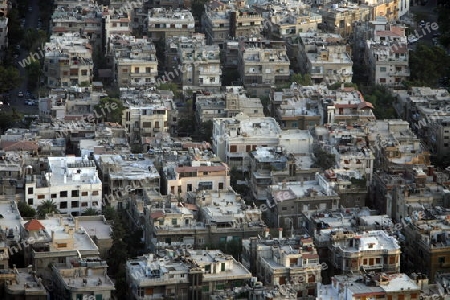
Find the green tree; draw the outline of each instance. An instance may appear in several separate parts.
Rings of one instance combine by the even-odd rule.
[[[200,124],[200,127],[198,131],[199,133],[199,140],[206,141],[211,143],[212,142],[211,138],[212,138],[213,125],[213,121],[211,120],[207,120],[209,121],[203,122],[204,123]]]
[[[450,59],[445,50],[440,47],[432,46],[428,46],[422,43],[419,43],[415,51],[410,51],[409,63],[411,72],[411,81],[420,81],[431,87],[437,87],[439,78],[445,77],[449,73],[450,63]]]
[[[396,117],[395,109],[393,108],[393,104],[396,100],[392,93],[387,87],[383,86],[377,86],[370,88],[365,94],[364,92],[364,97],[366,102],[370,102],[374,107],[373,112],[377,119],[392,119]]]
[[[106,220],[113,220],[117,217],[117,213],[115,209],[114,208],[110,206],[106,206],[103,210],[102,212],[105,217]]]
[[[312,85],[312,82],[311,77],[309,74],[305,74],[303,75],[299,73],[298,73],[291,75],[291,82],[295,82],[300,85],[303,86],[308,86]]]
[[[82,214],[80,215],[85,216],[93,216],[98,215],[98,214],[97,210],[96,210],[92,208],[87,208],[89,209],[84,210]]]
[[[342,84],[342,82],[337,82],[333,84],[328,86],[328,89],[333,90],[337,90],[341,88]],[[358,89],[358,88],[357,84],[349,82],[345,82],[344,85],[344,87],[352,87],[356,89]]]
[[[105,98],[100,99],[99,103],[94,107],[99,117],[102,121],[108,122],[121,123],[122,119],[122,113],[125,108],[122,101],[116,98],[105,97]]]
[[[321,168],[324,170],[335,167],[335,155],[332,154],[325,151],[318,145],[317,145],[315,146],[314,147],[315,161],[312,166],[312,167],[317,168]]]
[[[14,67],[6,67],[0,66],[0,93],[5,93],[19,86],[22,80],[22,79],[18,70]]]
[[[26,218],[34,218],[36,215],[36,210],[29,205],[23,201],[19,201],[17,204],[21,217]]]
[[[59,213],[58,209],[57,208],[57,204],[52,200],[44,200],[37,208],[37,213],[40,219],[41,218],[45,218],[45,216],[46,214]]]
[[[28,75],[28,83],[32,89],[36,88],[39,81],[39,79],[41,75],[41,68],[40,61],[34,61],[25,67]]]
[[[178,85],[174,82],[164,82],[166,83],[161,83],[158,87],[159,90],[169,90],[173,92],[174,96],[176,99],[180,99],[182,93],[180,90]]]
[[[242,253],[242,242],[240,238],[235,238],[237,239],[232,239],[231,241],[223,242],[219,243],[216,248],[217,248],[226,254],[232,255],[235,259],[239,261]]]
[[[10,45],[14,45],[18,44],[22,41],[24,34],[24,32],[20,26],[20,18],[19,13],[17,9],[12,9],[8,11],[8,41]]]

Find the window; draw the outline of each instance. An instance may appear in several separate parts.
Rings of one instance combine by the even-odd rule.
[[[224,189],[224,184],[223,183],[219,183],[219,187],[218,185],[219,190]]]
[[[135,73],[139,73],[139,67],[135,67]]]
[[[66,191],[61,191],[60,193],[60,197],[67,197],[68,196],[68,192]]]
[[[60,209],[67,209],[67,201],[63,201],[61,202],[60,203]]]
[[[151,73],[151,68],[150,67],[146,67],[146,73]]]
[[[87,207],[88,206],[88,202],[81,202],[81,207]]]
[[[380,67],[380,72],[386,72],[386,67]]]
[[[86,192],[82,192],[81,195],[82,196],[88,196],[88,192],[84,191]]]
[[[380,78],[380,83],[386,83],[386,78]]]
[[[57,248],[63,248],[67,247],[67,243],[57,243]]]
[[[83,76],[87,76],[87,70],[81,70],[81,75]]]
[[[57,198],[57,194],[55,193],[53,194],[51,194],[51,198],[53,199]]]
[[[151,128],[151,122],[143,122],[143,128]]]
[[[221,263],[221,271],[225,271],[225,263]]]
[[[246,145],[246,152],[250,152],[251,150],[251,145]]]
[[[191,192],[192,190],[192,184],[187,184],[187,189],[186,187],[187,192]]]
[[[39,200],[44,199],[45,199],[45,195],[39,195],[38,194],[37,199],[41,199]]]
[[[449,147],[449,143],[444,143],[444,147]]]
[[[159,128],[160,126],[159,125],[159,121],[155,121],[155,128]]]
[[[98,196],[99,194],[99,192],[97,191],[93,191],[92,194],[92,196]]]
[[[172,218],[172,222],[171,220],[172,224],[173,225],[177,225],[177,219],[176,218]]]
[[[33,187],[29,187],[28,190],[28,194],[33,194]]]
[[[235,145],[231,145],[230,148],[230,152],[234,153],[237,152],[237,146]]]
[[[124,68],[123,70],[122,68],[122,73],[128,73],[128,69]]]
[[[33,198],[29,198],[28,201],[28,205],[33,205]]]
[[[443,255],[442,257],[438,257],[438,263],[443,264],[445,263],[445,258]]]
[[[211,190],[213,189],[213,185],[212,182],[199,182],[198,186],[198,190]]]
[[[74,208],[78,208],[79,206],[79,201],[72,201],[71,203],[71,207]]]
[[[74,197],[79,197],[79,190],[72,190],[71,192],[71,196]]]

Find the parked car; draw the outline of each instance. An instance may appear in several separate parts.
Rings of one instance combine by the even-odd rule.
[[[24,97],[24,95],[22,91],[19,91],[17,96],[20,97]]]
[[[32,12],[33,10],[32,6],[29,6],[28,9],[29,12]]]
[[[421,20],[420,25],[421,28],[424,28],[426,24],[427,23],[423,20]]]

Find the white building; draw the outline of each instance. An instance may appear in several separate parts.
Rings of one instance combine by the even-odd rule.
[[[99,178],[98,174],[94,161],[89,160],[79,157],[49,157],[48,160],[49,169],[44,176],[26,175],[25,192],[25,201],[30,205],[35,208],[43,202],[47,200],[53,200],[57,206],[57,209],[62,213],[70,213],[74,216],[82,214],[86,209],[91,208],[101,212],[102,204],[102,183]]]

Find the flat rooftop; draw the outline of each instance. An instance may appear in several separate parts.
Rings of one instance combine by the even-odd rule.
[[[78,222],[81,229],[82,229],[91,237],[95,236],[99,239],[111,239],[111,234],[112,230],[110,225],[103,221],[99,220],[93,221],[95,220],[79,220]]]
[[[0,201],[0,214],[3,216],[0,219],[0,229],[5,231],[7,235],[9,230],[13,230],[14,238],[15,242],[20,240],[20,235],[21,219],[20,214],[16,206],[9,201]]]
[[[50,186],[75,185],[78,184],[101,184],[94,161],[79,157],[68,156],[64,157],[48,157],[50,173],[46,173],[46,179],[50,184]]]

